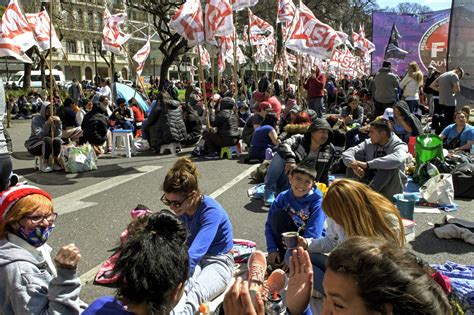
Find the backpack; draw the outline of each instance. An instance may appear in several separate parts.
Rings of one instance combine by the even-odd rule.
[[[453,180],[454,192],[454,196],[457,198],[463,198],[474,199],[474,164],[470,163],[464,163],[458,165],[454,167],[453,171],[451,172]]]

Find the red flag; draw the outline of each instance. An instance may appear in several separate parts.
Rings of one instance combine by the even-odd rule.
[[[26,14],[26,17],[30,25],[33,29],[38,47],[43,50],[47,50],[50,49],[50,18],[46,10],[41,12],[32,14]],[[59,39],[53,26],[51,31],[52,39],[52,48],[62,49],[62,45]]]
[[[215,38],[215,36],[223,36],[232,35],[234,30],[232,11],[232,8],[228,0],[207,0],[205,12],[205,27],[206,41],[213,45],[217,45]]]
[[[149,55],[151,50],[150,40],[149,37],[145,45],[134,55],[132,59],[138,63],[137,70],[136,68],[137,76],[141,76],[141,74],[144,68],[145,64],[146,61]]]
[[[130,37],[130,35],[124,33],[121,29],[121,25],[124,24],[127,17],[127,13],[122,13],[111,15],[107,8],[103,13],[104,21],[104,25],[102,43],[102,50],[109,51],[118,54],[124,54],[124,50],[122,46],[127,42]]]
[[[249,8],[250,30],[250,41],[251,45],[261,45],[268,44],[269,40],[273,37],[274,29],[269,23],[253,14]]]
[[[174,29],[183,37],[187,40],[189,46],[194,46],[204,42],[205,39],[204,32],[203,15],[200,0],[187,0],[179,9],[175,14],[170,22],[170,26]]]
[[[29,24],[22,11],[17,1],[18,0],[11,0],[4,12],[2,19],[1,29],[2,35],[8,42],[10,39],[12,44],[20,47],[23,52],[24,52],[36,44],[36,41],[34,35],[33,30]]]
[[[280,23],[286,22],[287,23],[291,23],[296,10],[296,8],[292,1],[293,0],[279,0],[277,18],[277,22]]]
[[[353,32],[352,37],[353,37],[354,47],[357,48],[361,49],[364,53],[365,54],[369,54],[375,51],[375,45],[367,39],[365,37],[365,32],[363,26],[360,26],[359,34]]]

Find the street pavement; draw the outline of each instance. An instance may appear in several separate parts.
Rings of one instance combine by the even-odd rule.
[[[14,171],[20,175],[31,184],[41,187],[50,193],[55,200],[56,211],[60,214],[57,220],[56,227],[48,243],[53,247],[55,253],[61,246],[73,242],[80,248],[82,256],[78,271],[84,284],[81,297],[84,301],[89,302],[102,295],[115,293],[112,289],[94,285],[91,282],[99,264],[112,254],[112,250],[119,244],[119,236],[130,221],[130,211],[138,204],[143,204],[155,211],[166,208],[160,200],[162,193],[162,184],[167,171],[171,167],[178,156],[190,155],[192,148],[185,149],[178,155],[156,155],[149,153],[141,153],[131,158],[107,156],[99,159],[97,171],[77,174],[68,174],[64,172],[42,173],[33,169],[33,157],[28,154],[23,144],[30,131],[30,121],[13,121],[13,127],[8,129],[13,140],[14,149],[13,158]],[[247,195],[247,190],[254,185],[247,175],[257,166],[244,164],[240,160],[196,160],[201,175],[199,184],[203,193],[214,196],[226,209],[233,225],[234,237],[256,241],[260,249],[265,250],[264,226],[268,210],[260,200],[250,201]],[[440,213],[416,213],[416,238],[407,245],[429,263],[443,263],[448,260],[463,264],[472,264],[474,260],[474,247],[459,240],[441,240],[436,238],[432,230],[434,223],[441,222],[445,212]],[[460,210],[451,214],[474,222],[474,202],[467,200],[456,200]]]

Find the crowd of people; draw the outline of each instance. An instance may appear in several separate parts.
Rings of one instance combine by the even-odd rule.
[[[416,63],[411,63],[404,78],[400,80],[391,70],[389,62],[385,62],[375,77],[351,78],[346,75],[340,81],[316,68],[301,85],[306,92],[263,76],[257,84],[249,78],[236,84],[224,79],[215,94],[211,82],[206,82],[204,91],[189,83],[186,87],[184,102],[180,101],[178,87],[171,81],[158,95],[150,93],[150,109],[146,113],[134,99],[113,99],[110,84],[103,79],[98,90],[88,98],[79,90],[71,89],[69,97],[60,104],[53,99],[43,100],[31,122],[31,133],[24,145],[30,154],[43,157],[42,171],[48,172],[62,168],[59,158],[64,143],[91,144],[99,156],[112,150],[111,133],[117,129],[133,130],[138,150],[159,152],[162,146],[171,143],[194,147],[191,157],[179,157],[163,179],[161,202],[168,208],[155,212],[148,209],[132,220],[118,250],[113,269],[117,291],[115,297],[101,297],[88,306],[81,301],[77,266],[81,260],[80,250],[72,243],[61,248],[53,259],[47,241],[54,228],[57,217],[50,194],[39,188],[17,183],[9,156],[8,137],[0,117],[0,313],[5,314],[194,314],[201,311],[202,304],[213,300],[231,286],[223,302],[224,314],[263,314],[267,291],[253,287],[256,281],[264,289],[262,270],[255,267],[250,259],[248,280],[237,279],[234,283],[233,226],[223,205],[200,191],[200,174],[194,160],[219,158],[223,147],[247,147],[248,155],[244,162],[266,164],[263,199],[269,209],[266,222],[261,224],[265,234],[268,271],[286,273],[288,278],[285,305],[289,314],[311,314],[309,303],[311,296],[324,297],[322,314],[451,314],[452,310],[447,293],[428,265],[405,248],[405,234],[402,216],[391,200],[394,195],[403,192],[407,179],[405,171],[410,139],[428,131],[438,133],[449,150],[468,151],[474,144],[474,129],[469,123],[470,111],[455,111],[459,82],[465,72],[459,67],[440,75],[432,66],[426,79]],[[281,234],[296,231],[298,244],[290,248]],[[4,114],[5,98],[0,90],[0,115]],[[343,174],[345,178],[333,180],[333,174]]]

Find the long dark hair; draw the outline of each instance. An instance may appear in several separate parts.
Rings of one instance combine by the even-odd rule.
[[[136,304],[147,303],[150,314],[168,314],[173,306],[170,296],[180,284],[183,286],[189,275],[189,260],[186,243],[185,245],[187,235],[186,228],[181,220],[168,210],[162,210],[157,213],[144,217],[140,221],[144,227],[138,228],[120,248],[120,254],[116,262],[114,272],[119,275],[118,282],[117,297],[129,303]]]
[[[416,314],[444,315],[452,313],[448,299],[441,286],[432,279],[429,267],[408,250],[395,244],[391,241],[378,238],[358,237],[353,237],[348,239],[341,245],[331,252],[328,261],[328,268],[332,271],[350,278],[354,280],[359,295],[363,300],[367,308],[382,314],[387,314],[386,305],[393,306],[393,314]]]

